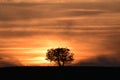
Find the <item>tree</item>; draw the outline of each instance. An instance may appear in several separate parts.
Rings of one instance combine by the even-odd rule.
[[[70,63],[74,60],[73,57],[73,53],[70,52],[70,49],[66,48],[56,48],[54,49],[48,49],[47,53],[46,54],[46,58],[47,56],[46,60],[53,61],[59,65],[60,66],[64,66],[64,64]]]

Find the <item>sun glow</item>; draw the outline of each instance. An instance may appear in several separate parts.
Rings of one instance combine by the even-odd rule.
[[[30,49],[25,51],[25,53],[32,55],[37,55],[34,57],[29,57],[25,59],[21,62],[24,62],[22,63],[28,66],[29,65],[37,66],[35,65],[39,66],[40,65],[45,66],[54,65],[54,64],[47,60],[46,59],[46,54],[48,49],[60,47],[67,47],[68,45],[67,41],[65,42],[63,42],[63,41],[59,39],[60,40],[44,40],[44,46],[42,47],[38,47],[30,48]],[[40,42],[39,41],[37,42],[36,40],[35,44],[38,44],[35,46],[40,46]]]

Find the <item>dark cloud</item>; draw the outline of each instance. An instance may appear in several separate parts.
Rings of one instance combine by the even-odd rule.
[[[63,4],[59,5],[59,4],[50,5],[50,4],[39,5],[39,6],[36,4],[32,5],[34,4],[24,5],[20,6],[20,4],[16,5],[12,5],[8,4],[2,6],[6,6],[4,7],[0,7],[1,11],[0,12],[0,20],[6,23],[0,23],[1,30],[2,29],[6,29],[11,28],[10,30],[6,31],[0,31],[0,37],[2,38],[6,38],[23,37],[28,37],[36,35],[40,35],[40,36],[45,34],[46,35],[52,34],[57,35],[59,34],[64,35],[62,34],[69,35],[80,35],[85,34],[86,36],[87,32],[89,36],[89,32],[89,31],[84,32],[80,33],[75,32],[74,34],[72,31],[69,30],[96,30],[95,28],[80,28],[80,27],[75,29],[74,25],[75,26],[82,25],[83,23],[79,21],[79,22],[72,20],[56,20],[52,21],[52,23],[48,21],[48,23],[46,20],[46,23],[30,24],[28,24],[32,22],[21,23],[17,24],[7,23],[7,21],[16,20],[36,19],[36,18],[40,19],[51,18],[71,17],[77,17],[87,15],[87,16],[94,15],[98,15],[106,12],[104,11],[102,11],[100,5],[98,6],[96,4],[91,6],[90,7],[87,3],[83,4],[66,4],[68,5]],[[41,28],[52,29],[52,28],[54,29],[53,31],[28,31],[24,30],[27,26],[29,28],[31,26],[35,26],[39,29]],[[17,28],[15,27],[23,28],[23,30],[24,31],[12,31],[12,28]],[[61,32],[54,32],[54,31],[55,29],[59,29],[58,30],[62,27],[63,31]],[[98,7],[93,11],[90,9],[94,9],[95,7],[96,6]],[[96,32],[92,32],[91,34],[98,33]],[[109,28],[110,29],[117,29],[115,28]],[[41,26],[45,26],[46,27],[41,27]],[[54,26],[54,27],[52,27],[50,26]],[[55,26],[59,26],[57,27],[55,27]],[[34,29],[35,27],[34,27],[32,28]],[[105,28],[105,29],[109,29],[107,28]],[[82,8],[83,10],[80,9]],[[120,27],[116,27],[118,28]],[[86,7],[85,5],[86,4]]]
[[[23,37],[27,37],[37,34],[37,32],[25,31],[1,31],[0,33],[0,37],[3,38],[16,38]]]
[[[7,67],[18,66],[22,66],[22,65],[19,61],[19,59],[18,61],[15,57],[8,55],[10,54],[4,54],[6,53],[2,54],[4,53],[0,53],[0,67]]]
[[[2,60],[0,60],[0,67],[11,67],[18,66],[22,66],[22,65],[17,63],[17,64],[13,62],[6,61]],[[11,60],[11,59],[10,58],[10,60]]]
[[[4,12],[3,11],[4,15],[0,15],[0,20],[2,21],[17,20],[24,20],[35,19],[39,19],[40,18],[41,19],[54,18],[69,17],[76,17],[80,16],[89,15],[87,16],[100,14],[103,12],[99,11],[63,11],[65,12],[59,11],[57,13],[57,11],[49,13],[49,11],[47,12],[48,11],[44,12],[45,11],[41,12],[37,12],[31,11],[30,12],[24,11],[19,12],[21,11],[18,11],[18,13],[15,13],[11,14],[13,13],[9,14],[11,13],[8,14]],[[22,12],[26,12],[24,13],[20,13]]]
[[[97,48],[98,52],[99,53],[92,53],[96,56],[92,57],[91,57],[85,60],[78,62],[79,63],[75,65],[80,66],[120,66],[120,57],[119,59],[120,55],[120,48],[119,50],[120,46],[120,37],[117,36],[120,36],[119,32],[118,34],[113,33],[109,33],[109,35],[104,35],[98,36],[102,39],[104,40],[98,44],[95,45],[99,46],[98,50]],[[94,42],[92,43],[95,44]],[[98,54],[100,55],[97,55]]]
[[[120,53],[118,53],[114,55],[109,56],[111,55],[106,55],[108,56],[104,55],[101,55],[94,58],[89,59],[81,61],[75,65],[78,66],[109,66],[113,67],[116,66],[120,66],[120,58],[119,60],[120,55],[119,57]]]
[[[99,9],[95,11],[90,10],[92,9],[86,10],[88,9],[82,10],[80,8],[79,9],[80,3],[78,7],[78,4],[74,4],[74,6],[70,5],[73,7],[68,7],[66,5],[52,4],[54,5],[49,4],[45,5],[39,5],[39,7],[35,7],[37,6],[37,4],[33,6],[31,3],[31,5],[32,7],[29,6],[30,4],[28,6],[27,4],[23,6],[24,5],[19,6],[21,5],[13,5],[15,4],[9,5],[10,4],[6,5],[8,4],[2,6],[7,6],[3,8],[4,7],[0,7],[0,21],[4,21],[15,20],[24,20],[35,19],[39,19],[52,18],[67,17],[75,17],[87,15],[89,16],[91,15],[95,15],[100,14],[105,12],[100,10]],[[76,7],[78,8],[76,11]],[[69,4],[67,5],[69,6]]]
[[[46,0],[32,0],[28,1],[20,0],[0,0],[0,2],[5,2],[5,3],[9,2],[7,3],[12,2],[10,3],[14,2],[13,3],[15,2],[20,3],[78,3],[85,2],[83,3],[90,2],[94,2],[92,3],[99,2],[119,2],[119,0],[104,0],[106,1],[102,0],[83,0],[85,1],[81,0],[74,0],[76,1],[70,0],[55,0],[57,1],[51,0],[52,1]]]
[[[41,31],[41,29],[39,32],[39,28],[36,32],[36,30],[30,31],[32,30],[25,31],[27,30],[16,31],[12,30],[14,31],[10,30],[6,31],[0,31],[0,38],[20,38],[27,37],[38,36],[42,36],[40,37],[45,36],[46,36],[46,37],[50,35],[55,35],[53,36],[58,35],[60,37],[68,36],[69,38],[70,35],[79,36],[77,35],[82,36],[89,36],[87,37],[91,36],[89,37],[94,36],[92,37],[97,36],[103,36],[101,35],[105,36],[108,36],[109,38],[109,34],[111,34],[110,37],[114,36],[113,37],[115,36],[113,35],[119,36],[120,35],[119,32],[115,32],[114,30],[112,31],[107,31],[109,32],[105,31],[107,32],[102,31],[104,32],[98,30],[94,31],[96,30],[83,30],[69,29],[63,29],[61,30],[57,29],[60,31],[56,31],[56,29],[48,30],[46,29],[45,31]]]

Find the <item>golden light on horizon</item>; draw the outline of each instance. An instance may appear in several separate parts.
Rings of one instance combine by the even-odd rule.
[[[42,48],[38,48],[36,47],[35,49],[35,47],[25,51],[24,53],[33,54],[33,55],[36,54],[40,55],[40,57],[37,57],[25,59],[25,60],[29,61],[24,63],[25,62],[22,62],[26,65],[30,65],[30,63],[33,63],[35,65],[42,65],[40,64],[45,65],[50,65],[51,63],[45,59],[46,57],[47,50],[53,48],[63,47],[67,47],[68,46],[67,42],[65,42],[60,40],[56,41],[58,40],[45,40],[44,43],[45,46]],[[37,42],[37,41],[36,40],[36,42]],[[39,43],[39,42],[38,41],[38,43]]]

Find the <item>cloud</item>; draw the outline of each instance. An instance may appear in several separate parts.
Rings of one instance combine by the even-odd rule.
[[[120,58],[119,60],[120,55],[119,57],[120,53],[113,55],[100,55],[96,57],[85,60],[81,61],[75,65],[78,66],[99,66],[97,67],[104,66],[112,66],[112,67],[116,66],[120,66]]]
[[[8,55],[10,54],[4,54],[6,53],[2,54],[4,53],[0,53],[0,67],[9,67],[18,66],[22,66],[22,65],[19,61],[19,59],[18,61],[15,57]]]
[[[97,10],[95,11],[94,9],[94,11],[90,9],[89,10],[85,9],[86,10],[77,9],[75,8],[80,8],[76,6],[71,8],[72,4],[71,5],[70,7],[65,6],[67,5],[62,5],[56,4],[54,8],[53,6],[48,4],[49,5],[41,6],[43,5],[39,5],[39,7],[34,6],[30,7],[29,5],[25,5],[25,7],[21,5],[22,6],[16,5],[12,5],[15,7],[13,7],[10,5],[6,6],[8,5],[2,5],[7,7],[4,8],[0,7],[1,11],[0,12],[1,12],[0,17],[0,21],[9,21],[13,20],[11,21],[18,20],[23,20],[38,19],[43,19],[56,18],[73,17],[86,16],[97,15],[105,12],[101,11],[103,10]],[[76,5],[81,5],[79,4],[73,4]],[[42,9],[39,8],[42,7]]]
[[[40,47],[45,47],[44,45],[48,45],[46,47],[50,46],[51,47],[58,46],[60,46],[54,42],[60,43],[60,41],[62,42],[63,46],[66,46],[63,42],[68,42],[67,46],[72,47],[73,47],[77,54],[79,55],[77,57],[79,61],[80,59],[82,54],[78,54],[80,53],[78,52],[83,53],[83,58],[84,56],[88,59],[81,61],[76,65],[96,65],[101,66],[114,65],[118,65],[119,59],[120,58],[116,56],[120,54],[119,46],[120,48],[120,40],[119,35],[120,37],[119,28],[119,19],[118,15],[111,13],[106,13],[107,10],[112,12],[113,8],[113,6],[109,6],[105,4],[104,5],[99,5],[95,3],[95,7],[89,4],[85,5],[83,4],[63,5],[57,5],[51,6],[47,5],[42,7],[42,11],[40,8],[41,6],[31,6],[22,7],[24,6],[15,7],[7,6],[4,8],[0,7],[1,11],[0,18],[0,44],[0,48],[6,50],[6,51],[8,55],[3,55],[1,51],[0,56],[1,56],[0,61],[0,66],[12,66],[21,65],[17,59],[9,54],[14,52],[14,55],[18,55],[19,58],[24,59],[22,58],[26,56],[30,54],[24,54],[24,49],[21,49],[17,50],[14,48],[23,48],[27,47],[28,48],[32,47],[33,48]],[[11,52],[9,52],[8,48],[12,48]],[[118,6],[114,6],[114,8],[119,8]],[[50,41],[47,44],[46,40]],[[92,56],[92,58],[91,55],[94,55],[98,57],[96,57]],[[86,8],[84,9],[80,9],[78,8]],[[52,37],[48,36],[50,35],[54,37]],[[20,57],[19,55],[24,56]],[[28,29],[30,30],[26,30],[26,28]],[[103,11],[101,10],[104,9]],[[38,23],[33,23],[36,22]],[[118,27],[115,26],[117,25]],[[9,41],[12,40],[14,41]],[[113,56],[115,57],[110,57]]]
[[[17,64],[13,62],[9,61],[11,62],[3,60],[2,60],[0,60],[0,67],[11,67],[18,66],[22,66],[22,65],[17,63]],[[11,60],[11,59],[10,58],[10,60]],[[16,61],[16,60],[15,59],[15,61]]]
[[[52,1],[48,0],[32,0],[28,1],[22,0],[0,0],[0,2],[37,2],[42,3],[42,2],[46,3],[44,2],[49,3],[58,3],[62,2],[62,3],[75,2],[107,2],[116,1],[120,1],[118,0],[50,0]]]
[[[45,19],[58,18],[73,17],[90,16],[102,14],[107,12],[105,11],[109,11],[113,12],[115,11],[120,12],[119,7],[120,7],[119,3],[91,3],[93,4],[85,3],[74,3],[72,4],[54,4],[38,5],[39,4],[33,5],[31,3],[31,6],[26,4],[26,5],[22,6],[24,5],[4,5],[6,4],[2,5],[7,7],[0,7],[0,21],[11,21],[22,20],[39,19]],[[5,26],[10,26],[10,24],[6,24],[7,25]],[[4,24],[2,25],[0,24],[2,26],[6,25]],[[12,26],[16,26],[18,25],[14,25]],[[21,25],[24,26],[24,25],[25,24]]]
[[[120,66],[120,57],[119,59],[120,55],[120,48],[119,50],[120,46],[120,37],[118,37],[120,34],[118,33],[119,34],[115,33],[110,33],[106,35],[104,35],[98,36],[103,40],[96,44],[94,43],[96,42],[92,43],[98,46],[98,48],[96,47],[97,52],[93,53],[90,53],[94,55],[91,57],[87,57],[89,58],[80,61],[75,65],[80,66]]]
[[[35,31],[31,32],[33,31],[2,31],[4,32],[0,32],[0,37],[3,38],[15,38],[24,37],[28,37],[33,35],[37,35],[38,32],[33,32]],[[42,34],[42,33],[41,32],[41,34]]]

